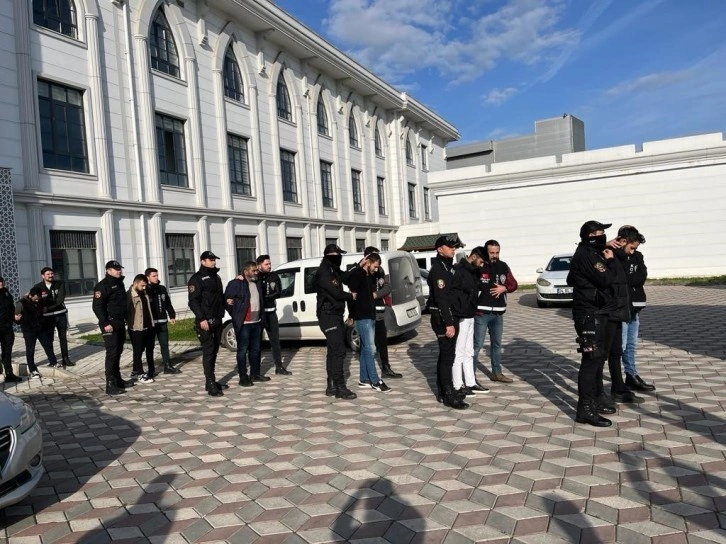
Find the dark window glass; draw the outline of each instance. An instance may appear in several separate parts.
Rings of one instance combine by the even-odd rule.
[[[364,239],[356,239],[356,252],[362,252],[365,250],[366,244],[366,240]]]
[[[189,279],[195,272],[194,265],[195,261],[194,256],[194,235],[190,234],[166,234],[166,258],[168,269],[168,285],[171,287],[182,287],[187,285]]]
[[[425,220],[429,220],[431,219],[430,208],[430,195],[429,191],[430,191],[428,188],[424,188],[424,210]]]
[[[377,185],[378,201],[378,205],[379,215],[386,215],[385,189],[385,179],[382,177],[377,177]]]
[[[290,97],[283,75],[280,73],[277,84],[277,94],[276,96],[278,113],[278,117],[292,122],[292,111]]]
[[[362,194],[361,187],[361,172],[356,170],[352,170],[351,173],[352,184],[352,188],[354,211],[359,212],[363,212]]]
[[[381,246],[380,248],[382,252],[385,251],[389,251],[389,240],[386,239],[382,239],[381,242]]]
[[[86,142],[85,120],[83,106],[83,95],[82,91],[44,80],[38,80],[38,97],[43,163],[43,167],[78,172],[89,172]]]
[[[409,218],[417,218],[416,205],[416,196],[415,198],[416,190],[416,185],[408,183],[408,188],[409,212]]]
[[[319,98],[317,105],[317,119],[318,133],[322,135],[329,136],[329,130],[327,112],[323,102],[322,98]]]
[[[410,141],[407,138],[406,143],[405,151],[406,155],[406,161],[407,165],[412,166],[414,166],[414,160],[412,148]]]
[[[288,262],[303,258],[302,257],[302,238],[288,237],[286,239],[287,250],[287,254]]]
[[[76,10],[73,0],[33,0],[33,20],[36,25],[44,27],[75,39],[78,37],[77,30]]]
[[[381,157],[383,157],[383,150],[380,132],[378,128],[376,126],[375,133],[375,152],[376,156]]]
[[[256,241],[256,236],[247,236],[237,235],[235,238],[237,271],[243,270],[244,264],[250,261],[255,261],[257,256]]]
[[[156,113],[156,134],[160,184],[182,187],[188,187],[184,126],[183,121]]]
[[[159,71],[178,78],[180,75],[179,62],[176,45],[168,22],[161,7],[157,12],[152,22],[150,31],[149,44],[152,68]]]
[[[425,171],[428,171],[428,169],[427,146],[422,145],[421,148],[421,169]]]
[[[242,102],[244,101],[244,96],[243,85],[240,70],[235,56],[231,48],[229,47],[225,56],[223,73],[224,81],[224,86],[225,96],[234,100]]]
[[[295,170],[295,154],[289,151],[281,150],[281,164],[283,191],[283,202],[298,203]]]
[[[228,134],[228,155],[230,174],[230,181],[232,193],[241,195],[250,196],[252,195],[249,166],[247,140],[238,136]]]
[[[320,162],[321,176],[322,202],[324,207],[329,208],[334,208],[333,190],[332,169],[332,164],[328,162],[322,161]]]
[[[352,112],[349,118],[349,140],[350,146],[355,147],[360,147],[359,144],[358,133],[356,124]]]
[[[67,296],[90,295],[97,280],[96,241],[95,232],[67,231],[50,230],[51,265],[55,272],[57,279],[64,282]]]

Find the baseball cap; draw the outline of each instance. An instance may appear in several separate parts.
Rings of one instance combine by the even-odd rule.
[[[200,260],[204,260],[209,259],[216,260],[220,258],[211,251],[206,250],[202,253],[200,257]]]
[[[605,230],[611,227],[613,224],[608,224],[597,222],[599,221],[591,220],[583,224],[580,230],[580,238],[587,238],[590,233],[600,230]]]
[[[463,244],[459,238],[457,234],[449,234],[440,236],[437,240],[435,244],[435,249],[445,245],[451,248],[458,248],[463,247]]]
[[[347,252],[343,250],[336,244],[330,244],[325,247],[323,254],[324,253],[325,255],[329,254],[333,254],[337,253],[339,254],[343,254],[347,253]]]
[[[106,263],[105,268],[106,269],[122,270],[124,267],[116,260],[111,260]]]

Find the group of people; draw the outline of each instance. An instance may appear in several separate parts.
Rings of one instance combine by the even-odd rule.
[[[31,378],[39,378],[41,375],[35,363],[35,349],[38,342],[43,347],[51,367],[63,366],[63,368],[76,365],[70,358],[67,338],[68,322],[68,315],[65,303],[65,287],[63,282],[55,279],[54,269],[45,266],[41,271],[41,281],[36,284],[18,301],[14,302],[12,295],[6,287],[4,278],[0,277],[0,349],[5,382],[10,383],[22,382],[21,378],[14,373],[11,361],[11,355],[14,342],[14,324],[19,324],[24,337],[26,352],[26,361]],[[60,363],[55,354],[53,345],[55,332],[57,330],[61,353]]]

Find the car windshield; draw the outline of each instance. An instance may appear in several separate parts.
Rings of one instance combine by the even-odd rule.
[[[572,260],[572,256],[566,256],[564,257],[553,257],[550,261],[546,269],[548,271],[569,271],[571,262]]]

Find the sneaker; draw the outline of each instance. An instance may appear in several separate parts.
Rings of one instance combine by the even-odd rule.
[[[39,371],[35,370],[30,373],[30,378],[40,378],[42,377]]]
[[[504,383],[513,383],[513,379],[510,378],[506,376],[501,373],[496,373],[498,374],[493,374],[490,379],[493,381]]]
[[[363,381],[359,381],[358,384],[359,388],[366,388],[373,387],[370,381],[364,380]]]
[[[476,393],[487,393],[491,390],[487,387],[481,385],[477,383],[474,385],[469,387],[470,390]]]
[[[465,385],[463,386],[462,387],[462,391],[465,397],[471,397],[476,396],[476,392],[471,388]]]
[[[146,374],[142,374],[139,378],[139,383],[144,384],[152,383],[154,382],[154,378],[149,376]]]
[[[370,384],[370,386],[374,391],[383,392],[388,392],[392,390],[390,389],[392,388],[388,387],[382,380],[375,384]]]

